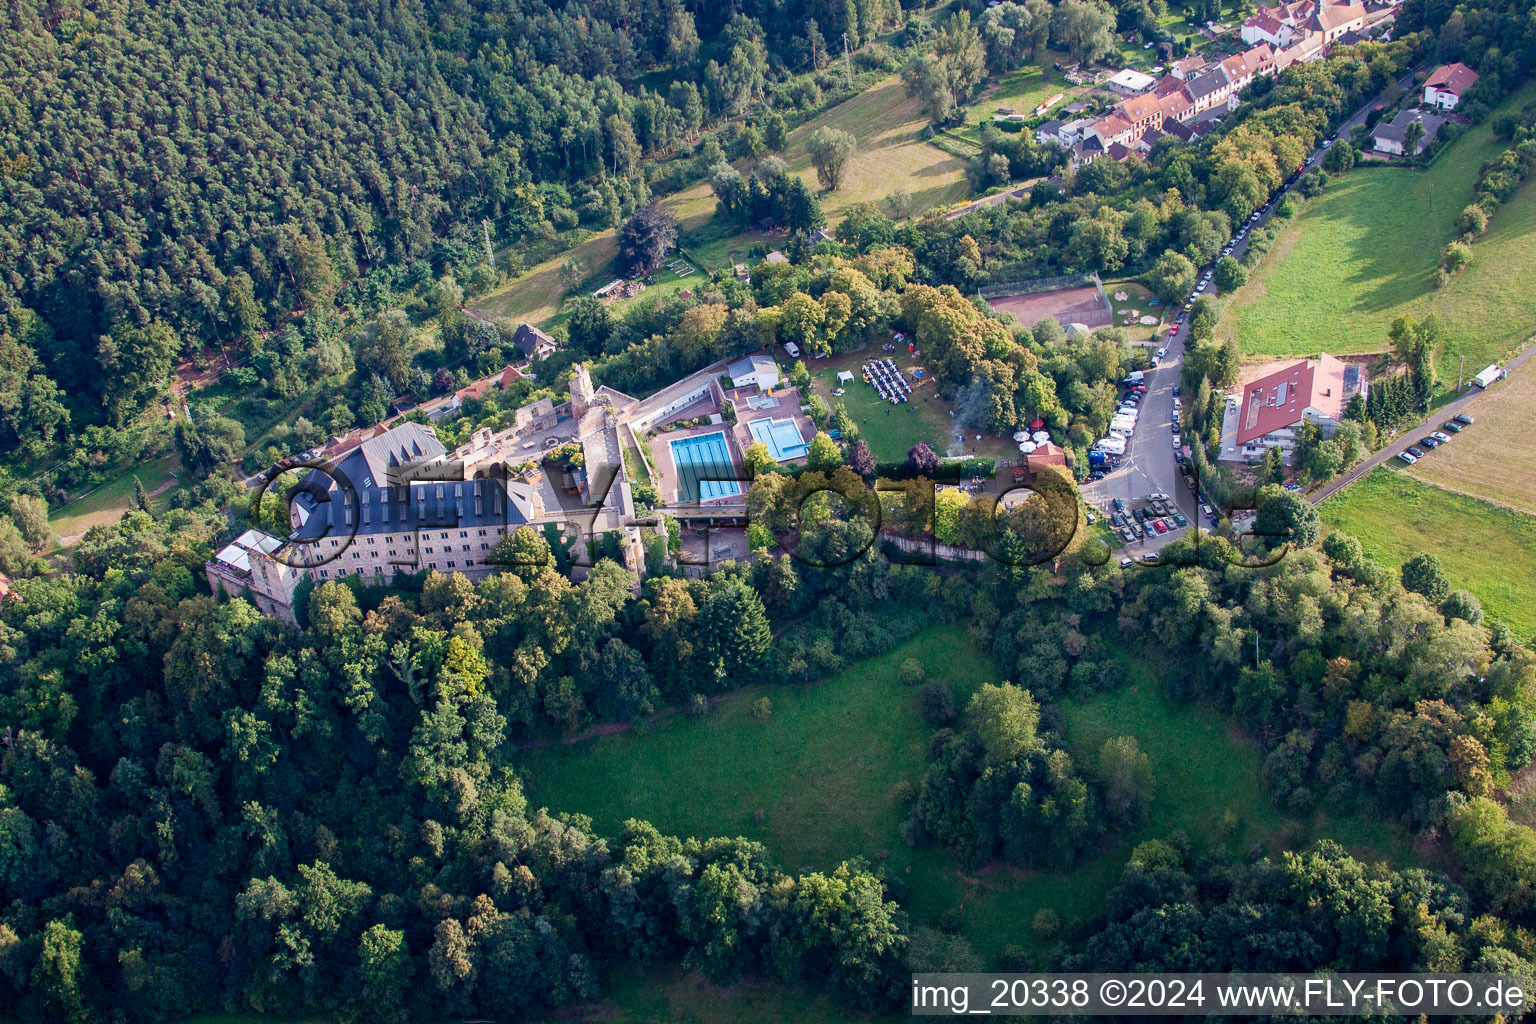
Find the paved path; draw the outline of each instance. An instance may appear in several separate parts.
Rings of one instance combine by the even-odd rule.
[[[1428,432],[1435,429],[1458,413],[1469,410],[1483,394],[1483,389],[1472,386],[1458,398],[1432,411],[1431,415],[1415,427],[1405,430],[1395,439],[1358,465],[1307,496],[1309,501],[1317,504],[1358,480],[1373,469],[1391,459],[1421,438]],[[1536,346],[1530,346],[1504,364],[1506,371],[1517,368],[1536,354]],[[1494,386],[1511,386],[1507,381]]]

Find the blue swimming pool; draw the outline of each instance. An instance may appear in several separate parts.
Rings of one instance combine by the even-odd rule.
[[[802,437],[799,429],[792,419],[774,420],[765,418],[748,422],[748,427],[754,439],[766,445],[777,462],[803,456],[808,448],[808,442]]]
[[[708,501],[740,494],[740,486],[734,479],[736,472],[724,434],[717,432],[669,442],[678,482],[677,500],[681,502]],[[704,477],[724,479],[700,479]]]

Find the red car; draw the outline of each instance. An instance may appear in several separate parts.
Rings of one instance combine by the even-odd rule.
[[[1168,532],[1168,528],[1163,520],[1157,519],[1152,521],[1152,524],[1158,534],[1163,534]]]

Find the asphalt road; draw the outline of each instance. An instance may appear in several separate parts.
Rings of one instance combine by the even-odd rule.
[[[1151,493],[1170,494],[1190,523],[1210,527],[1200,516],[1198,498],[1185,483],[1171,441],[1173,421],[1173,388],[1180,383],[1182,362],[1189,331],[1187,323],[1177,327],[1164,343],[1166,351],[1157,368],[1146,372],[1146,389],[1133,437],[1119,468],[1100,480],[1086,484],[1082,489],[1088,505],[1108,511],[1116,497],[1125,501],[1128,507],[1140,506]],[[1422,430],[1411,432],[1311,499],[1318,502],[1423,436]],[[1135,557],[1157,550],[1186,531],[1176,530],[1167,534],[1147,536],[1127,546],[1127,554]],[[1382,100],[1380,95],[1372,98],[1337,128],[1336,138],[1347,139],[1351,130],[1365,121],[1374,105]],[[1259,220],[1250,222],[1250,228],[1267,224],[1277,204],[1296,184],[1288,180],[1261,210]],[[1459,411],[1459,406],[1473,397],[1469,395],[1436,412],[1435,425]],[[1319,166],[1329,146],[1319,145],[1306,159],[1307,170]],[[1247,232],[1229,254],[1239,260],[1246,251],[1250,236]],[[1414,88],[1412,69],[1398,83],[1404,91]],[[1214,269],[1214,261],[1198,270],[1200,278]],[[1530,355],[1529,350],[1509,364],[1515,366]]]

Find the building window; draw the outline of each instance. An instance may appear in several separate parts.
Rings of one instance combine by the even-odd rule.
[[[354,560],[358,560],[360,557],[360,553],[356,551],[352,551],[351,555]]]
[[[455,567],[455,561],[449,560],[446,564],[450,569]]]
[[[429,546],[423,548],[426,554],[433,554],[433,549]]]
[[[459,537],[462,539],[468,537],[467,531],[459,531]]]

